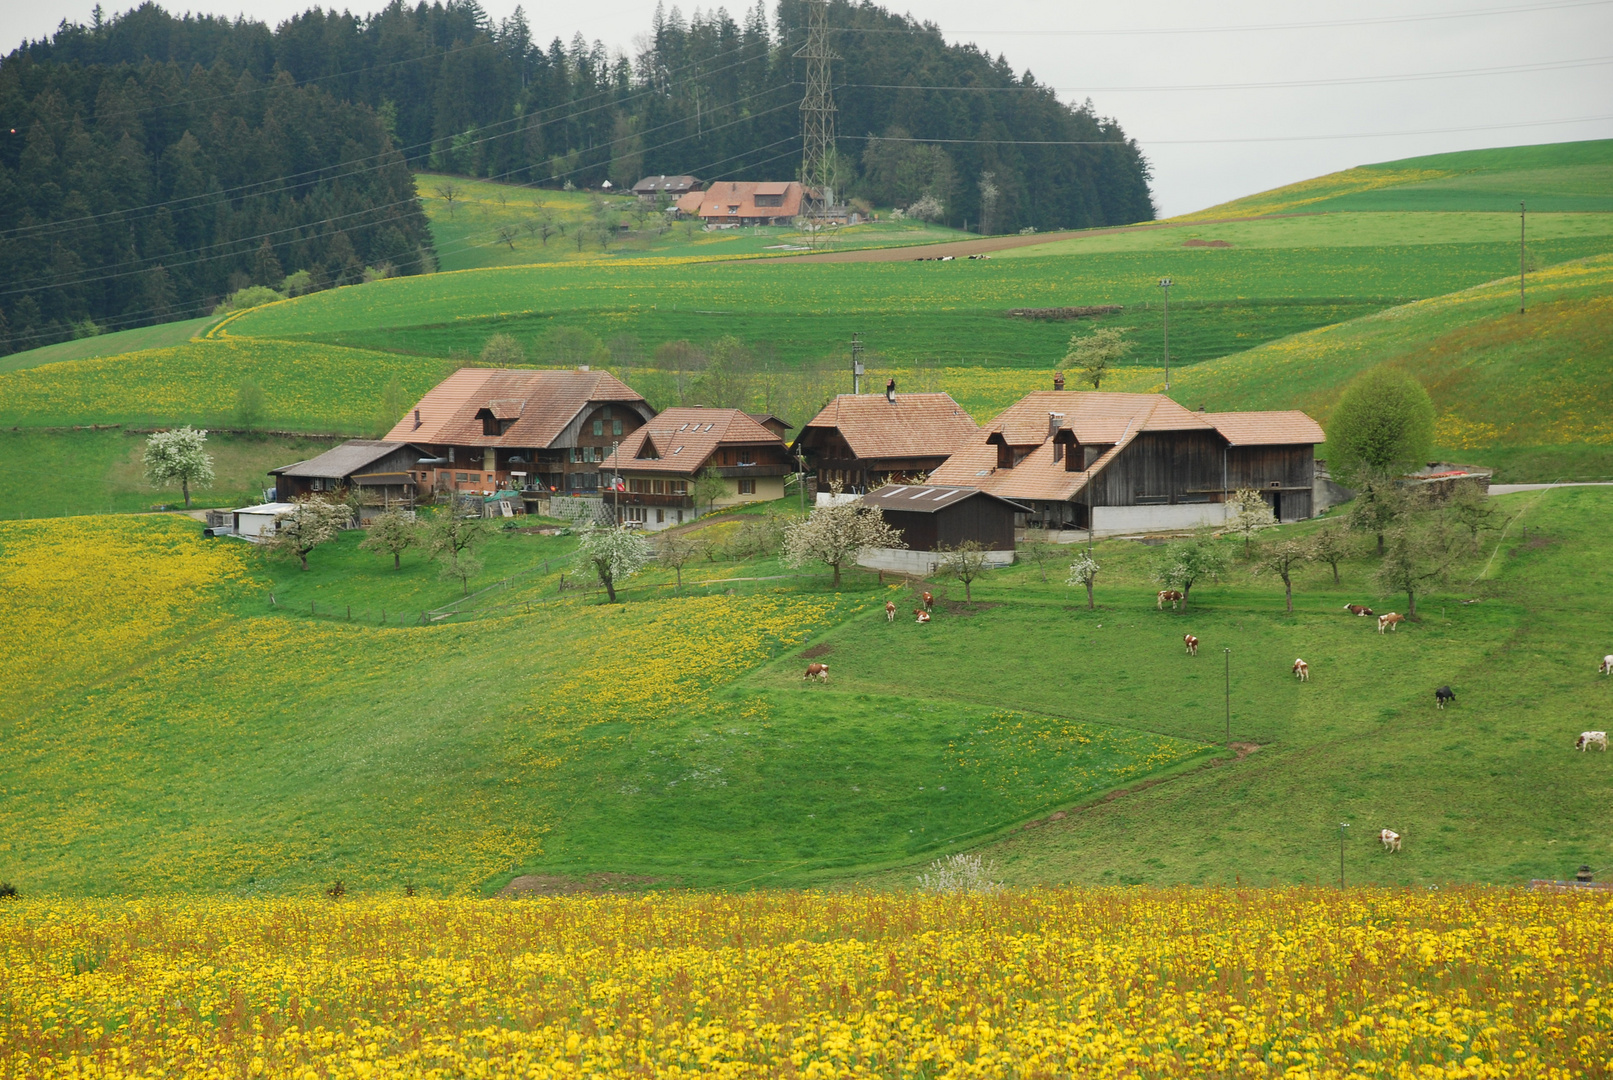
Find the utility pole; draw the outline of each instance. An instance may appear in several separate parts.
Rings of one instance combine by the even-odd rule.
[[[1340,822],[1339,827],[1340,856],[1339,867],[1339,889],[1345,889],[1345,846],[1346,830],[1351,826],[1347,823]]]
[[[1158,285],[1162,290],[1164,298],[1164,377],[1165,390],[1168,394],[1170,386],[1169,377],[1168,321],[1168,305],[1169,289],[1173,283],[1170,278],[1161,278]]]
[[[1225,663],[1224,680],[1226,739],[1230,744],[1230,648],[1224,648]]]
[[[827,0],[808,0],[808,35],[806,44],[793,55],[806,60],[806,84],[801,106],[803,149],[802,181],[803,187],[803,213],[809,217],[821,213],[834,203],[833,183],[834,179],[835,104],[832,96],[831,61],[836,58],[828,43]]]
[[[1526,260],[1525,239],[1526,217],[1526,209],[1524,201],[1520,201],[1520,314],[1525,313],[1525,282]]]
[[[616,465],[615,472],[612,482],[612,486],[616,512],[615,515],[618,527],[623,524],[620,511],[620,489],[621,485],[619,452],[620,442],[614,440],[612,458]]]
[[[853,395],[860,395],[860,379],[865,373],[865,368],[860,358],[862,354],[862,344],[860,340],[860,334],[854,332],[851,345],[852,357],[852,371],[854,383]]]

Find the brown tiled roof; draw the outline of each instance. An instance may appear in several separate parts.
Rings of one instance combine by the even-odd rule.
[[[1211,424],[1234,446],[1265,445],[1318,444],[1326,441],[1325,432],[1315,420],[1301,410],[1283,411],[1205,413],[1201,415]]]
[[[701,183],[696,177],[689,175],[658,175],[642,177],[633,187],[632,192],[639,194],[654,194],[660,192],[678,194],[698,189]]]
[[[341,479],[349,476],[399,450],[403,444],[397,441],[354,439],[345,442],[313,458],[270,470],[269,475]],[[419,455],[425,456],[423,449]]]
[[[627,474],[646,472],[692,475],[704,466],[720,446],[786,446],[781,438],[741,410],[692,407],[675,407],[667,410],[626,436],[617,451],[608,456],[601,469]],[[647,445],[657,456],[641,457]]]
[[[434,388],[384,437],[385,441],[548,449],[589,405],[622,403],[647,416],[650,410],[642,396],[606,372],[563,370],[530,370],[462,368]],[[498,418],[515,420],[502,436],[485,435],[478,414],[487,408]],[[420,417],[420,427],[415,426],[416,411]]]
[[[858,459],[895,459],[946,456],[980,431],[976,422],[946,393],[897,393],[894,404],[883,395],[839,395],[803,427],[802,433],[815,428],[837,430]]]
[[[1029,509],[973,486],[954,487],[925,484],[916,485],[888,484],[863,497],[862,504],[886,510],[933,513],[973,497],[980,497],[1008,503],[1017,510],[1024,511]]]
[[[709,221],[762,217],[779,218],[794,218],[801,212],[802,188],[798,181],[769,183],[720,181],[712,184],[703,192],[690,192],[679,199],[677,205],[680,212],[701,217]],[[759,195],[782,196],[782,206],[757,206],[754,199]]]

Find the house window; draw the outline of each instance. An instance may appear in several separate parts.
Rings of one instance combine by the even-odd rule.
[[[749,465],[754,463],[754,451],[747,449],[738,450],[738,463],[742,465]]]
[[[602,436],[604,432],[603,420],[597,419],[592,422],[592,431],[595,436]]]
[[[687,480],[667,480],[669,494],[682,496],[687,494]]]
[[[756,487],[754,478],[742,478],[738,480],[738,493],[742,495],[755,494]]]
[[[456,482],[464,482],[469,480],[468,474],[464,473],[456,473]]]
[[[623,425],[621,420],[617,419],[612,421],[612,435],[619,436],[623,434]]]
[[[651,482],[653,485],[652,490],[654,494],[665,494],[665,481],[658,479]]]
[[[665,522],[665,513],[664,509],[657,508],[656,513],[656,520],[657,524],[661,524]]]

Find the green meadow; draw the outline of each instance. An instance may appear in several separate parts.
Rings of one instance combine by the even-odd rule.
[[[314,554],[307,574],[172,518],[0,524],[6,617],[35,643],[87,657],[61,664],[62,651],[12,658],[0,722],[11,751],[0,765],[0,874],[30,893],[309,892],[337,878],[360,890],[494,891],[519,873],[612,880],[631,887],[904,884],[932,857],[978,844],[1014,883],[1328,882],[1337,871],[1337,822],[1351,821],[1350,879],[1391,884],[1519,880],[1607,862],[1608,757],[1574,753],[1574,736],[1601,723],[1613,684],[1597,675],[1606,602],[1584,584],[1586,566],[1607,562],[1613,494],[1590,487],[1501,498],[1506,523],[1392,635],[1342,610],[1347,601],[1399,607],[1371,588],[1367,537],[1335,586],[1325,566],[1301,573],[1289,615],[1279,585],[1238,563],[1222,582],[1200,585],[1187,612],[1157,611],[1148,574],[1158,549],[1123,540],[1098,543],[1097,610],[1062,582],[1068,548],[1050,558],[987,574],[966,603],[957,584],[938,581],[935,621],[885,620],[886,597],[906,613],[917,593],[856,571],[834,592],[825,573],[718,554],[685,569],[682,590],[660,569],[633,580],[618,606],[577,590],[569,537],[501,532],[468,601],[427,562],[408,554],[400,571],[347,538]],[[195,567],[157,590],[125,568],[154,559],[164,575]],[[1383,826],[1407,837],[1401,857],[1382,856],[1369,840]],[[1431,690],[1449,683],[1458,695],[1452,709],[1436,711]],[[828,684],[800,678],[809,659],[830,664]],[[1288,672],[1296,655],[1312,665],[1308,684]],[[1198,657],[1184,654],[1182,633],[1201,638]],[[75,618],[74,605],[96,605],[100,620]],[[1304,535],[1326,521],[1283,528]]]

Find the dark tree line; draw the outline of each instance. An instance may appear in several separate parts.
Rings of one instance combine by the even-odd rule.
[[[537,44],[521,11],[495,24],[474,0],[394,2],[366,18],[313,9],[278,26],[195,15],[173,17],[151,2],[118,17],[62,27],[51,39],[25,44],[0,62],[0,341],[19,349],[72,335],[88,319],[111,329],[201,313],[233,290],[305,270],[309,289],[359,280],[368,268],[410,273],[432,268],[431,244],[408,170],[428,169],[549,186],[630,185],[643,174],[691,172],[708,180],[790,178],[797,172],[805,12],[803,0],[779,0],[771,26],[763,0],[737,21],[720,8],[688,19],[675,7],[657,12],[645,49],[631,58],[581,38]],[[1114,224],[1152,218],[1148,164],[1115,122],[1058,102],[1052,91],[972,46],[948,46],[937,29],[875,6],[834,1],[840,189],[876,204],[906,206],[928,195],[943,220],[998,232]]]

